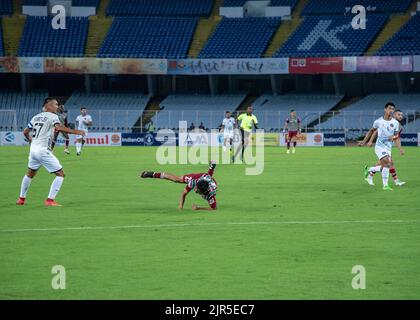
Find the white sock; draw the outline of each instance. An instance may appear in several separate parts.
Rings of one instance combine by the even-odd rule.
[[[381,166],[376,166],[369,168],[369,172],[380,172],[381,170]]]
[[[388,185],[389,171],[390,171],[389,168],[385,167],[382,170],[382,176],[383,184],[384,186]]]
[[[23,178],[21,186],[20,197],[22,198],[26,198],[26,195],[30,186],[32,179],[25,175]]]
[[[56,176],[56,177],[52,183],[51,185],[50,192],[48,196],[49,199],[53,199],[54,200],[58,193],[63,183],[64,179],[64,177]]]
[[[81,152],[82,144],[80,143],[76,143],[76,149],[77,153],[80,153]]]

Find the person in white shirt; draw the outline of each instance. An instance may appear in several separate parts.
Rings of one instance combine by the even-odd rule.
[[[21,186],[20,196],[16,203],[18,205],[25,205],[26,196],[32,180],[36,175],[41,166],[45,167],[49,173],[54,173],[56,177],[52,183],[48,197],[44,203],[47,206],[60,206],[55,200],[64,180],[65,174],[59,161],[52,152],[51,145],[53,141],[55,131],[76,134],[84,135],[84,131],[73,130],[62,125],[56,113],[57,113],[59,106],[57,99],[53,98],[48,98],[44,100],[43,111],[32,118],[23,132],[24,135],[30,144],[30,150],[28,166],[28,172],[23,178]]]
[[[388,182],[391,164],[391,153],[393,142],[399,139],[400,125],[398,121],[392,117],[395,110],[395,104],[389,101],[384,108],[384,116],[375,120],[372,130],[377,130],[377,140],[375,146],[375,152],[381,165],[370,167],[367,172],[372,173],[382,171],[383,189],[387,191],[393,190],[388,184]],[[372,135],[370,141],[368,142],[368,146],[372,146],[375,135]],[[367,180],[367,182],[372,185],[372,181]],[[372,178],[366,177],[366,179],[370,179]]]
[[[87,110],[85,106],[81,108],[81,113],[76,119],[76,125],[77,129],[82,131],[85,132],[85,137],[88,133],[88,129],[92,126],[92,118],[91,116],[87,114]],[[85,140],[83,136],[81,135],[77,135],[76,138],[76,146],[77,156],[80,156],[81,154],[82,147],[84,146]]]
[[[223,133],[224,140],[223,145],[223,151],[227,151],[227,145],[229,145],[229,147],[230,151],[233,146],[234,130],[236,129],[237,125],[235,118],[231,116],[231,112],[230,111],[226,111],[226,116],[223,120],[222,123],[221,130]]]

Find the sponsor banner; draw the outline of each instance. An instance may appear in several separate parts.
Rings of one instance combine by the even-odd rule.
[[[344,133],[324,133],[323,138],[324,142],[324,146],[345,146],[345,142],[346,142]]]
[[[343,73],[343,57],[321,57],[317,58],[289,58],[289,73],[294,74],[306,74],[329,73]]]
[[[169,133],[159,132],[158,134],[154,133],[123,133],[121,138],[122,146],[161,146],[162,144],[177,146],[177,138],[174,132]]]
[[[0,57],[0,73],[18,73],[19,71],[19,61],[17,57]]]
[[[297,138],[297,142],[298,146],[324,146],[324,134],[322,133],[301,133]],[[286,146],[286,134],[280,133],[280,146]]]
[[[288,74],[288,58],[265,58],[263,59],[195,59],[173,60],[168,60],[168,74],[204,75],[231,74]]]
[[[166,74],[167,70],[167,60],[163,59],[114,59],[108,58],[104,59],[100,58],[45,58],[44,65],[44,73],[65,73],[88,74]]]
[[[361,56],[357,58],[357,63],[356,72],[371,72],[373,73],[378,72],[411,72],[413,69],[413,61],[412,56]]]
[[[28,142],[21,131],[8,131],[6,132],[0,132],[0,145],[3,146],[22,146],[29,145]]]
[[[121,133],[117,133],[113,132],[109,133],[102,133],[92,132],[94,133],[89,132],[87,136],[85,138],[85,146],[121,146]],[[75,137],[73,134],[72,137],[71,141],[74,141]]]
[[[417,140],[419,139],[418,134],[414,133],[415,134],[409,133],[402,133],[401,136],[401,142],[402,146],[418,146],[419,141]]]
[[[420,56],[414,56],[413,59],[413,71],[416,72],[420,72]]]
[[[420,133],[418,133],[418,146],[420,146]]]
[[[265,133],[264,136],[264,146],[278,146],[280,142],[280,137],[279,133]]]
[[[23,57],[19,58],[19,68],[21,73],[43,73],[44,71],[44,58],[34,57]]]
[[[204,132],[183,132],[179,134],[179,145],[180,147],[191,146],[210,146],[212,143],[212,138],[210,133]],[[213,143],[217,143],[218,146],[219,144],[218,135],[213,135]]]

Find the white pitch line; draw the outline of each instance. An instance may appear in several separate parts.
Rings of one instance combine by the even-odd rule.
[[[95,230],[133,229],[148,228],[178,228],[183,227],[206,226],[230,226],[235,225],[239,226],[244,225],[279,225],[302,224],[375,224],[383,223],[388,224],[392,223],[403,224],[420,223],[420,220],[344,220],[340,221],[328,220],[323,221],[261,221],[239,222],[199,223],[181,223],[169,224],[147,225],[110,226],[97,226],[75,227],[51,228],[41,228],[19,229],[8,229],[0,230],[0,233],[36,232],[72,231]]]

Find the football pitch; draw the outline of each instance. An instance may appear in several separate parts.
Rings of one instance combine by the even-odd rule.
[[[27,165],[28,147],[0,147],[0,208],[0,299],[420,299],[420,148],[405,148],[406,154],[401,157],[394,148],[395,161],[399,177],[408,183],[389,192],[382,191],[381,175],[375,176],[376,186],[370,187],[363,179],[363,165],[376,163],[375,150],[367,148],[298,148],[295,155],[286,155],[283,148],[266,148],[264,173],[256,176],[245,176],[245,165],[218,165],[214,174],[218,184],[218,210],[214,212],[191,211],[192,204],[207,205],[203,199],[192,193],[188,196],[184,211],[177,210],[178,200],[184,186],[163,180],[138,178],[138,172],[145,170],[163,171],[178,174],[207,171],[207,165],[157,165],[154,147],[85,148],[81,157],[76,157],[74,147],[70,156],[64,155],[62,146],[55,151],[68,175],[56,200],[64,206],[44,208],[43,204],[53,179],[43,168],[32,183],[25,206],[19,208],[15,203]],[[54,275],[51,271],[56,264],[65,267],[66,290],[54,290],[51,285]],[[362,265],[366,272],[366,289],[356,290],[352,287],[352,267]]]

